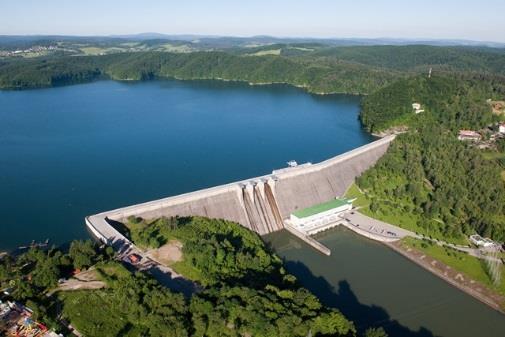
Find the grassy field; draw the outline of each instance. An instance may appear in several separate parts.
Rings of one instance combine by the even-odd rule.
[[[106,49],[105,48],[93,47],[81,47],[80,50],[86,55],[98,55],[104,53],[105,53]]]
[[[357,185],[353,183],[346,193],[344,197],[351,199],[356,199],[353,203],[354,208],[355,207],[361,207],[366,208],[370,205],[370,201],[365,194],[360,191]]]
[[[167,44],[162,45],[164,51],[170,52],[187,53],[192,52],[193,50],[190,46],[186,45],[175,45],[167,43]]]
[[[280,55],[281,51],[281,49],[274,49],[270,50],[264,50],[249,54],[247,55],[256,56],[275,55],[277,56]]]
[[[200,282],[201,282],[202,278],[201,272],[190,264],[189,261],[185,260],[183,256],[183,260],[178,262],[173,263],[170,267],[174,269],[178,274],[184,275],[184,277],[193,281]]]
[[[426,254],[440,261],[458,271],[477,281],[482,283],[495,290],[501,294],[505,295],[505,269],[502,265],[502,275],[500,284],[495,286],[490,278],[484,261],[459,251],[445,247],[412,238],[404,238],[404,243],[418,250],[422,251]]]

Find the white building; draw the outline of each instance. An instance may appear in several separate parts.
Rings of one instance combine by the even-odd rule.
[[[412,104],[412,108],[413,108],[415,113],[418,114],[425,111],[422,109],[421,108],[421,104],[419,103],[414,103]]]
[[[352,200],[346,199],[335,199],[330,201],[307,208],[293,212],[290,216],[290,221],[293,226],[299,230],[308,234],[314,234],[329,228],[339,220],[339,215],[352,209]]]
[[[505,134],[505,123],[503,123],[499,125],[499,129],[498,131],[503,134]]]
[[[477,246],[481,247],[488,248],[495,246],[495,242],[488,238],[484,238],[477,234],[475,234],[470,236],[470,241]]]

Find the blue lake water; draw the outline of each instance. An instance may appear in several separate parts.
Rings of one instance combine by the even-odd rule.
[[[106,210],[268,173],[277,168],[284,167],[289,160],[316,162],[372,141],[372,137],[362,130],[358,120],[359,98],[350,96],[318,96],[306,94],[300,89],[284,86],[253,87],[243,84],[206,81],[197,82],[165,81],[130,83],[104,81],[81,85],[26,91],[0,91],[0,228],[0,250],[11,249],[34,240],[50,239],[57,244],[76,238],[88,237],[83,222],[84,216]]]

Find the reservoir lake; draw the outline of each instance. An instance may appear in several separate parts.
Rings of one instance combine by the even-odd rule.
[[[269,173],[285,166],[287,161],[318,162],[370,142],[375,139],[362,129],[358,119],[360,97],[337,95],[320,96],[307,94],[300,89],[282,85],[254,86],[238,83],[207,81],[158,81],[125,83],[101,80],[94,83],[54,88],[20,91],[0,91],[0,252],[48,238],[56,245],[76,239],[89,237],[84,225],[84,216],[107,210]],[[382,245],[362,238],[341,228],[323,234],[317,238],[333,251],[330,257],[322,256],[285,232],[271,234],[265,238],[286,262],[289,271],[298,277],[302,284],[318,295],[324,303],[341,309],[360,329],[369,325],[384,326],[392,337],[427,336],[463,337],[468,336],[505,336],[505,317],[459,291]]]

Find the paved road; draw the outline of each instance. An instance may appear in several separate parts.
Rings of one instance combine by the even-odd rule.
[[[477,248],[473,248],[469,246],[458,245],[421,235],[416,234],[416,233],[402,228],[367,216],[357,211],[353,211],[344,215],[343,218],[353,225],[372,234],[385,236],[391,238],[396,238],[401,239],[408,236],[418,239],[424,239],[436,243],[437,245],[449,247],[481,259],[490,259],[494,261],[501,262],[501,260],[484,254],[483,250]]]

